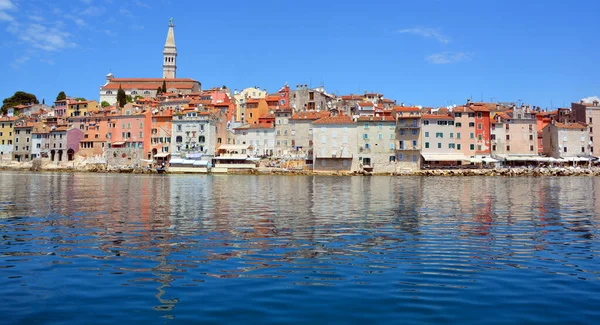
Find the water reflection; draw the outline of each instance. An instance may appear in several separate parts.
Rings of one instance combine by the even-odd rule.
[[[0,291],[16,299],[0,309],[13,311],[23,321],[54,308],[50,302],[39,305],[35,291],[53,296],[60,282],[81,310],[88,304],[124,311],[141,310],[147,321],[156,316],[171,318],[194,316],[193,307],[201,302],[206,317],[223,317],[221,303],[242,313],[258,307],[252,303],[261,301],[270,306],[283,306],[297,319],[304,319],[294,301],[304,302],[325,287],[333,298],[355,301],[368,295],[381,300],[360,313],[364,316],[393,315],[403,312],[390,307],[404,302],[415,310],[478,303],[491,290],[497,292],[496,308],[500,310],[536,291],[542,296],[551,288],[565,292],[576,289],[579,298],[568,302],[581,308],[600,302],[592,289],[598,289],[600,271],[596,262],[600,178],[432,178],[225,176],[145,176],[123,175],[0,173],[0,232]],[[275,322],[286,320],[269,308],[261,311]],[[85,292],[95,290],[114,300],[101,301]],[[62,277],[57,279],[52,271],[59,264]],[[130,295],[129,304],[117,298]],[[36,288],[23,293],[19,287]],[[577,285],[577,281],[587,281],[586,287]],[[147,312],[148,305],[158,316]],[[588,315],[599,316],[590,308]],[[291,286],[305,289],[289,291]],[[31,305],[41,308],[32,312]]]

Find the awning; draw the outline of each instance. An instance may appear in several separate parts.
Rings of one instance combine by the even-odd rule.
[[[193,165],[196,166],[207,166],[209,162],[204,160],[197,160],[195,161],[194,161]]]
[[[468,158],[461,154],[435,154],[424,153],[420,154],[422,155],[425,161],[469,161],[469,158]]]
[[[119,145],[123,145],[126,143],[124,142],[113,142],[112,145],[121,146]]]
[[[189,165],[193,165],[196,160],[185,159],[182,163],[183,164]]]
[[[254,157],[250,157],[248,158],[247,159],[247,160],[252,161],[260,161],[260,158]]]
[[[219,160],[245,160],[249,158],[245,156],[216,156],[218,157],[214,157],[214,159]]]
[[[507,161],[534,161],[536,162],[541,161],[545,161],[544,157],[543,157],[536,155],[497,155],[498,158],[503,159]]]
[[[170,160],[170,164],[183,164],[184,160],[185,159],[176,158],[174,158]]]
[[[484,161],[480,158],[472,157],[468,160],[472,163],[481,163]]]
[[[164,158],[169,156],[171,154],[169,153],[157,153],[159,154],[155,154],[154,157],[155,158]]]
[[[222,150],[242,150],[247,149],[251,146],[247,145],[237,145],[225,144],[223,145],[222,145],[217,149]]]
[[[482,158],[483,162],[488,163],[498,163],[499,161],[493,158],[489,157],[486,157]]]

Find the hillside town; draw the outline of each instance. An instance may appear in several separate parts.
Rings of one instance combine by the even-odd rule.
[[[530,104],[511,102],[475,102],[467,99],[464,104],[447,107],[428,107],[408,105],[375,92],[356,94],[336,94],[328,92],[323,86],[315,87],[300,83],[292,87],[286,83],[273,92],[258,86],[232,90],[225,86],[203,89],[200,82],[191,78],[178,78],[174,26],[171,21],[164,47],[162,78],[121,78],[109,73],[99,91],[98,100],[64,96],[50,104],[26,103],[7,108],[0,120],[0,159],[2,163],[39,161],[43,165],[67,166],[75,164],[102,164],[120,167],[143,167],[154,170],[191,173],[226,172],[237,170],[251,170],[261,166],[293,170],[309,170],[315,172],[346,172],[397,173],[436,168],[480,168],[493,166],[590,165],[596,162],[600,149],[600,141],[594,141],[594,129],[600,121],[600,102],[577,100],[568,107],[549,110]]]

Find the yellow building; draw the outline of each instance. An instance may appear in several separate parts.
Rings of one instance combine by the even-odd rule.
[[[13,117],[4,117],[0,119],[0,160],[8,160],[12,159],[13,146],[14,136],[14,127],[16,123],[17,118]]]
[[[94,100],[77,101],[73,100],[74,101],[69,101],[66,114],[67,117],[84,116],[88,115],[89,112],[98,111],[99,107],[98,102]]]
[[[236,121],[244,123],[248,123],[248,115],[246,111],[247,105],[246,105],[248,100],[254,100],[262,98],[265,98],[267,94],[266,90],[262,90],[257,87],[249,87],[251,88],[246,88],[239,92],[235,91],[233,98],[235,103],[237,107],[236,112]]]

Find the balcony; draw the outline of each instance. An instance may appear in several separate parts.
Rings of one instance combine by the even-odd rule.
[[[407,145],[403,146],[398,146],[397,145],[396,150],[401,151],[408,151],[408,150],[412,151],[416,150],[420,150],[419,146],[414,146],[410,145],[406,146]]]

